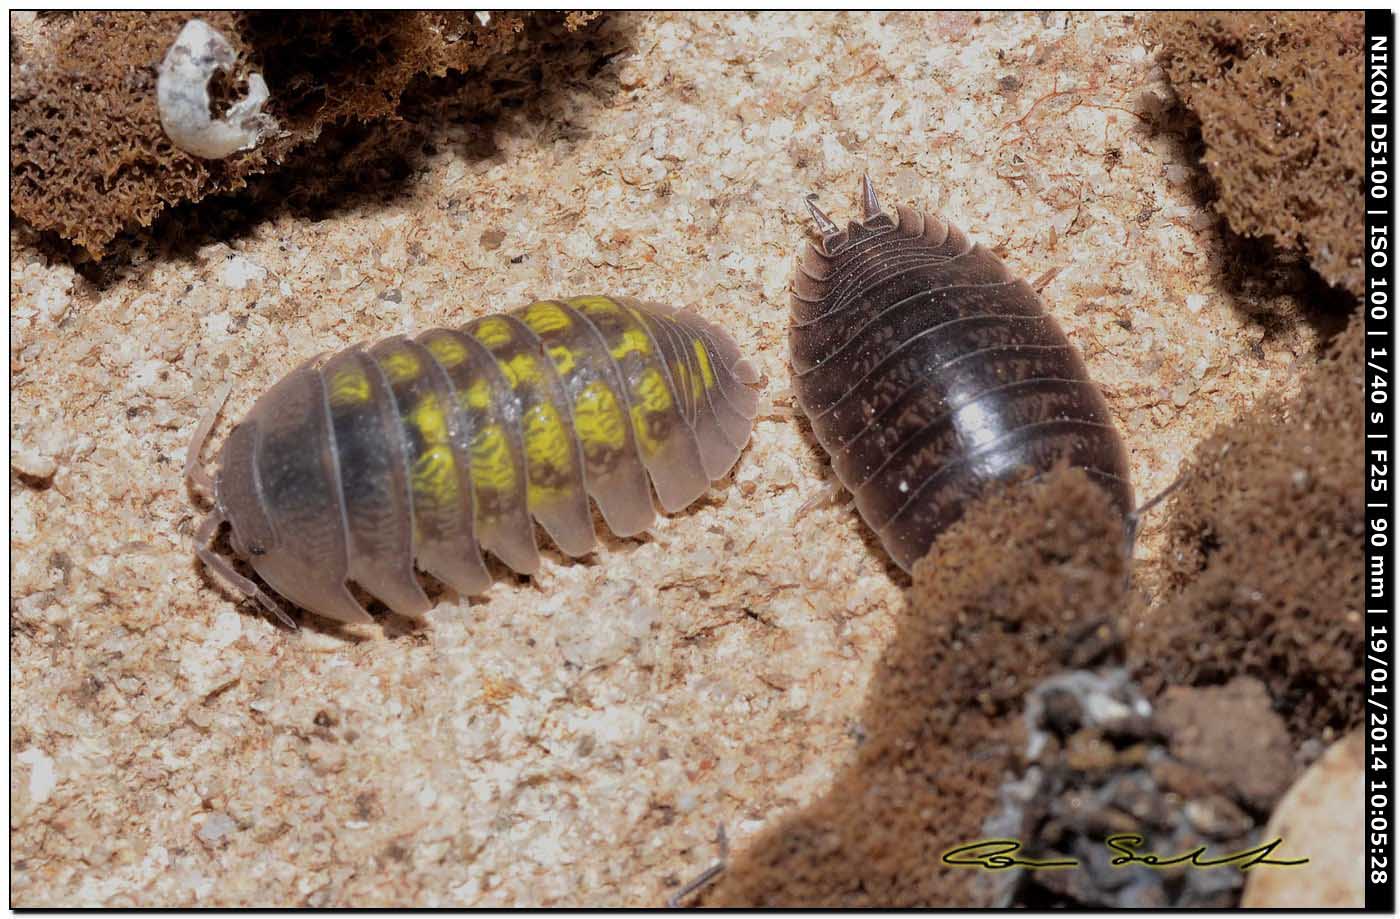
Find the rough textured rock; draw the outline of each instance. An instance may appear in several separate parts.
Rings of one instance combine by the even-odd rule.
[[[1201,159],[1215,184],[1216,206],[1237,233],[1270,238],[1280,249],[1302,251],[1323,279],[1359,298],[1362,292],[1363,144],[1363,98],[1357,80],[1363,66],[1364,18],[1360,11],[1324,13],[1305,11],[1264,13],[1211,11],[1154,14],[1145,20],[1145,34],[1160,47],[1161,60],[1179,97],[1197,117],[1205,149]]]
[[[271,170],[324,131],[353,122],[372,122],[398,115],[402,97],[410,88],[453,71],[472,73],[482,88],[472,91],[483,114],[509,95],[510,80],[529,72],[546,41],[581,24],[580,15],[499,13],[482,22],[469,12],[361,13],[244,13],[212,12],[81,12],[41,15],[15,13],[11,28],[26,31],[11,61],[11,208],[34,228],[53,232],[100,258],[121,230],[147,226],[170,205],[244,188],[250,176]],[[250,72],[262,73],[272,93],[267,109],[282,127],[252,149],[226,159],[204,160],[177,149],[162,128],[156,98],[157,69],[181,29],[193,15],[205,20],[239,51],[238,69],[214,88],[228,101]]]
[[[1364,482],[1355,469],[1355,444],[1362,442],[1364,421],[1360,398],[1364,343],[1359,313],[1316,366],[1304,373],[1297,398],[1264,398],[1241,418],[1206,437],[1193,460],[1182,468],[1183,486],[1167,503],[1168,545],[1162,556],[1166,588],[1157,606],[1137,612],[1129,632],[1146,681],[1155,692],[1165,685],[1196,686],[1219,684],[1239,675],[1251,675],[1266,686],[1273,706],[1285,718],[1296,742],[1315,736],[1337,736],[1360,720],[1364,673],[1354,664],[1361,654],[1363,593],[1362,566],[1338,561],[1353,558],[1364,532]]]
[[[1294,748],[1284,722],[1272,708],[1272,702],[1263,684],[1251,677],[1238,677],[1225,686],[1195,688],[1169,687],[1158,704],[1158,720],[1170,736],[1174,755],[1212,778],[1248,808],[1267,814],[1292,780],[1296,766],[1293,754]]]

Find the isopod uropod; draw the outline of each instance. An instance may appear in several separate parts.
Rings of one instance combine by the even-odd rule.
[[[729,335],[693,313],[621,298],[591,297],[536,302],[511,312],[476,319],[459,330],[441,328],[311,359],[263,394],[219,451],[219,471],[212,477],[196,464],[213,415],[195,432],[186,471],[214,495],[215,506],[196,535],[197,553],[204,563],[281,617],[280,609],[264,591],[209,548],[209,540],[225,520],[231,524],[230,545],[276,593],[319,615],[348,622],[371,621],[346,584],[352,580],[401,615],[422,616],[431,605],[414,574],[415,565],[465,595],[481,593],[491,581],[481,553],[485,549],[519,573],[533,573],[539,565],[534,520],[568,556],[586,555],[596,543],[589,496],[595,501],[609,529],[624,537],[649,527],[655,515],[648,475],[665,512],[682,510],[733,467],[749,437],[756,408],[758,375]]]
[[[854,494],[859,512],[900,567],[907,571],[927,552],[937,535],[962,516],[968,504],[992,482],[1008,479],[1024,469],[1042,473],[1064,458],[1107,488],[1125,515],[1133,507],[1126,456],[1102,395],[1088,377],[1082,361],[1030,286],[1013,276],[993,253],[974,243],[945,219],[898,206],[892,216],[881,209],[868,178],[862,182],[863,219],[842,230],[808,198],[808,203],[822,237],[821,245],[808,244],[799,260],[793,287],[790,347],[795,394],[843,485]]]

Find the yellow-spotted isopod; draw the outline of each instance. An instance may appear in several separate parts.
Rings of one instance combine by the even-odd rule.
[[[589,296],[536,302],[513,311],[476,319],[460,329],[439,328],[311,359],[264,393],[225,441],[213,476],[197,463],[214,416],[201,423],[190,446],[187,475],[213,494],[215,507],[196,532],[197,555],[205,564],[279,617],[286,616],[262,587],[239,573],[208,545],[224,521],[231,525],[230,545],[273,591],[315,614],[347,622],[371,621],[347,585],[353,581],[398,614],[421,618],[432,605],[415,575],[415,566],[465,595],[479,594],[491,583],[483,549],[519,573],[534,573],[540,565],[534,521],[570,556],[586,555],[595,544],[590,495],[610,530],[622,537],[639,533],[654,521],[652,486],[664,511],[672,514],[693,502],[733,467],[750,435],[756,408],[758,375],[728,334],[693,313],[623,298]]]

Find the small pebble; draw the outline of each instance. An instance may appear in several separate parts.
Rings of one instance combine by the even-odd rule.
[[[198,831],[198,835],[205,843],[213,845],[218,843],[236,828],[235,822],[226,814],[219,812],[215,812],[208,815]]]
[[[48,800],[57,783],[54,766],[54,760],[40,749],[31,747],[18,754],[16,760],[30,767],[28,790],[31,803],[35,805],[42,804]]]
[[[52,478],[56,471],[57,465],[54,459],[31,448],[22,445],[18,445],[13,448],[11,456],[11,468],[21,474],[42,481],[46,481]]]
[[[216,618],[213,626],[206,635],[206,642],[214,647],[223,648],[232,644],[238,640],[241,634],[242,622],[242,616],[237,612],[229,610],[219,614]]]
[[[265,268],[239,255],[234,255],[224,265],[222,271],[222,281],[226,287],[239,290],[245,289],[251,283],[260,282],[268,273]]]
[[[1194,828],[1206,836],[1218,839],[1230,839],[1248,832],[1254,826],[1251,818],[1232,802],[1220,795],[1214,795],[1205,799],[1189,801],[1185,806],[1184,815]]]

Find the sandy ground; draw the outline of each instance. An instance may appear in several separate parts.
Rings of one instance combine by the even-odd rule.
[[[444,127],[419,171],[389,203],[355,205],[317,222],[274,213],[240,238],[203,244],[193,258],[154,259],[101,288],[11,235],[12,525],[12,905],[651,905],[711,862],[717,825],[739,846],[764,824],[819,795],[857,741],[859,702],[905,584],[842,497],[791,396],[785,357],[786,290],[794,256],[808,229],[801,197],[813,190],[838,218],[854,214],[857,178],[867,169],[885,198],[940,208],[1034,280],[1103,387],[1129,446],[1139,496],[1165,488],[1190,446],[1261,393],[1287,388],[1314,345],[1306,326],[1269,332],[1240,309],[1220,263],[1216,221],[1187,187],[1194,170],[1176,137],[1150,135],[1139,115],[1168,93],[1130,17],[1086,14],[807,15],[619,14],[604,29],[620,53],[593,79],[579,79],[496,124],[493,154],[465,127]],[[189,537],[201,512],[179,479],[189,433],[222,382],[235,384],[215,441],[270,383],[315,352],[475,317],[540,297],[594,292],[637,295],[692,307],[730,327],[768,379],[754,438],[729,481],[640,540],[609,539],[595,556],[575,563],[551,551],[533,582],[502,574],[486,598],[444,596],[421,629],[399,619],[362,632],[279,629],[194,564]],[[1149,561],[1156,543],[1151,522],[1139,550]]]

